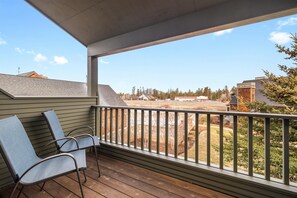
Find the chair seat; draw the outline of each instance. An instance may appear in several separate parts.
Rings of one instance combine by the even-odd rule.
[[[44,162],[38,165],[32,169],[21,179],[20,183],[25,185],[28,184],[36,183],[44,180],[50,178],[62,175],[68,172],[71,172],[76,169],[73,159],[67,156],[63,156],[55,158],[54,158]],[[79,169],[86,168],[86,157],[85,152],[84,150],[81,150],[77,151],[71,152],[78,164],[77,164]]]
[[[80,149],[84,149],[88,148],[93,147],[93,141],[94,139],[95,146],[99,146],[99,140],[97,136],[92,136],[92,138],[88,136],[84,136],[82,137],[77,137],[76,139],[78,143]],[[67,152],[75,150],[77,150],[77,145],[75,141],[74,140],[70,140],[66,142],[60,149],[61,152]]]

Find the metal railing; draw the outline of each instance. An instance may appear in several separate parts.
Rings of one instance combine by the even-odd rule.
[[[281,141],[280,142],[282,165],[281,180],[277,181],[290,186],[290,169],[289,165],[290,157],[290,141],[289,137],[291,125],[296,124],[297,120],[297,116],[293,115],[235,112],[183,110],[171,109],[139,108],[127,107],[96,106],[98,115],[98,135],[101,141],[124,146],[149,152],[172,157],[199,164],[205,164],[205,165],[244,174],[251,176],[258,176],[254,170],[254,147],[255,131],[254,127],[262,126],[264,157],[263,161],[264,167],[262,178],[268,181],[272,180],[271,173],[271,122],[278,123],[280,126]],[[246,170],[238,165],[239,148],[239,140],[243,138],[238,131],[244,128],[246,131],[246,136],[247,164]],[[231,151],[232,161],[227,167],[225,158],[226,149],[225,147],[227,139],[231,141]],[[217,133],[217,147],[215,152],[219,156],[216,164],[212,159],[214,153],[214,149],[212,137],[212,133]],[[204,154],[200,152],[201,147],[201,141],[206,146]],[[207,138],[201,139],[201,128],[203,128],[204,134]],[[204,155],[204,160],[200,158],[203,158],[199,155]],[[245,128],[242,123],[246,123]]]

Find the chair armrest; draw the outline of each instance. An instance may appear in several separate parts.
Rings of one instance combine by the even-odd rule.
[[[45,148],[50,145],[59,141],[64,140],[68,140],[64,142],[59,149],[63,147],[65,144],[66,143],[71,140],[75,141],[76,142],[77,150],[79,150],[79,145],[77,141],[74,137],[65,137],[58,139],[49,141],[48,143],[42,146],[42,148]],[[36,153],[38,157],[39,155],[44,149],[40,151],[41,152]]]
[[[78,138],[82,137],[86,137],[91,138],[94,146],[95,146],[95,142],[93,138],[94,137],[89,134],[78,134],[80,135],[72,136],[77,139]]]
[[[68,136],[73,132],[79,129],[88,128],[91,132],[93,136],[95,135],[94,130],[89,126],[81,126],[83,127],[78,127],[70,131],[66,136]]]
[[[20,181],[26,174],[38,165],[42,163],[50,160],[56,158],[63,157],[67,156],[65,157],[69,157],[73,160],[76,170],[78,170],[78,167],[77,162],[73,155],[68,153],[62,153],[58,154],[51,156],[48,157],[43,159],[40,161],[34,164],[24,172],[18,180]]]

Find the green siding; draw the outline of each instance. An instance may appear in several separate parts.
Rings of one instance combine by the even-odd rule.
[[[18,98],[13,99],[0,92],[0,119],[14,115],[18,116],[22,122],[36,151],[39,152],[48,141],[53,140],[46,122],[41,113],[50,109],[55,109],[63,128],[66,134],[70,130],[76,127],[88,125],[94,128],[95,126],[95,110],[91,108],[92,105],[96,105],[96,97],[64,98],[53,98],[47,97],[38,98],[34,97]],[[1,155],[0,156],[0,188],[10,184],[12,180],[6,165]],[[55,152],[54,144],[42,153],[46,155]]]

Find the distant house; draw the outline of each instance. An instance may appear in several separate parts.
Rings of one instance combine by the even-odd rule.
[[[153,101],[157,99],[156,98],[150,95],[146,94],[143,94],[139,96],[138,99],[139,100],[149,101],[149,100]]]
[[[206,101],[210,99],[206,96],[198,96],[196,99],[196,100],[201,101]]]
[[[42,75],[37,73],[38,72],[32,71],[30,72],[18,74],[18,76],[28,77],[33,78],[40,78],[47,79],[48,77]]]
[[[207,96],[176,96],[174,100],[177,101],[204,101],[209,100]]]
[[[231,98],[231,100],[229,104],[231,110],[235,109],[235,105],[237,110],[242,111],[250,111],[244,107],[243,103],[249,103],[257,101],[262,102],[264,102],[268,105],[277,107],[284,106],[280,104],[273,101],[272,101],[265,96],[262,92],[264,88],[262,84],[263,81],[269,80],[263,77],[258,77],[254,79],[256,80],[247,80],[237,84],[237,93],[236,100]]]
[[[195,101],[197,97],[195,96],[176,96],[174,100],[177,101]]]
[[[22,97],[26,96],[47,97],[87,97],[87,87],[86,83],[60,80],[56,80],[40,78],[34,78],[17,75],[0,74],[0,91],[7,95],[11,97]],[[98,87],[99,97],[99,101],[100,105],[107,106],[128,106],[109,85],[103,85],[99,84]]]

